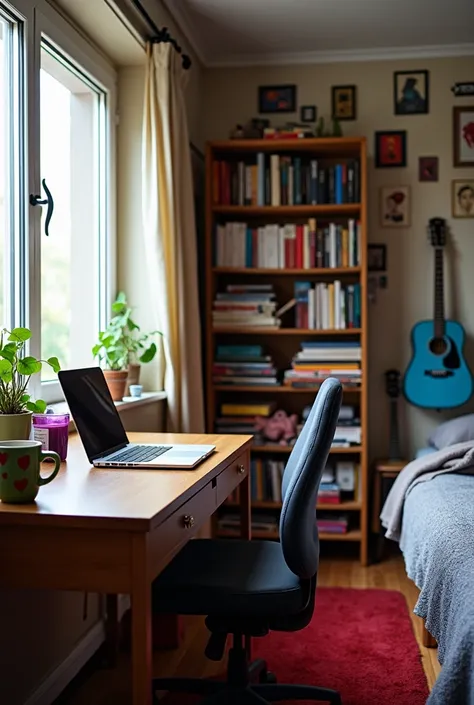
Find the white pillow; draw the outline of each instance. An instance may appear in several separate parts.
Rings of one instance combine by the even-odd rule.
[[[474,441],[474,414],[468,414],[454,418],[439,425],[431,435],[428,440],[429,444],[438,449],[442,449],[455,444],[470,441]]]

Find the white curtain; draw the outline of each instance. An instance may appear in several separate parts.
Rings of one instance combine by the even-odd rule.
[[[165,359],[165,388],[168,398],[168,430],[175,432],[203,433],[204,424],[200,321],[198,291],[196,234],[190,150],[184,94],[184,89],[189,73],[182,68],[181,57],[169,43],[161,43],[148,46],[142,145],[143,218],[148,274],[152,296],[151,304],[157,310],[160,329],[163,334],[163,344]]]

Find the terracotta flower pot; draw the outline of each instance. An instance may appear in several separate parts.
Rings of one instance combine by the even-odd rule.
[[[31,428],[32,412],[28,411],[20,414],[0,414],[0,440],[28,440],[30,436]]]
[[[129,363],[128,370],[128,375],[126,385],[126,395],[130,397],[130,391],[129,389],[130,385],[134,385],[139,384],[141,368],[140,364],[133,363]]]
[[[128,370],[104,370],[104,374],[109,390],[114,401],[120,401],[124,398],[128,374]]]

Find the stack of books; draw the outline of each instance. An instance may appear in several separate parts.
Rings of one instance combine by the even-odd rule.
[[[310,218],[307,224],[269,224],[259,227],[251,227],[247,222],[229,222],[217,225],[215,236],[215,265],[221,267],[252,268],[298,269],[357,267],[360,263],[359,243],[360,239],[360,223],[350,219],[346,225],[332,223],[318,227],[316,219]]]
[[[358,387],[361,383],[361,350],[360,343],[351,341],[335,342],[315,342],[311,341],[301,343],[301,350],[294,356],[291,369],[284,372],[284,385],[296,388],[307,388],[318,387],[327,377],[335,377],[340,380],[343,385],[350,387]]]
[[[216,419],[215,426],[216,433],[225,434],[242,434],[255,435],[255,416],[269,417],[275,411],[275,404],[266,402],[256,403],[224,403],[221,405],[220,414]]]
[[[277,372],[269,355],[265,355],[261,345],[217,345],[213,368],[213,382],[218,385],[267,386],[279,386],[280,382],[277,378]]]
[[[272,501],[279,504],[282,500],[281,489],[281,485],[285,464],[283,461],[272,460],[252,459],[251,464],[251,496],[253,501]]]
[[[260,513],[252,513],[251,525],[252,531],[267,532],[271,534],[278,531],[278,521],[274,514]],[[240,516],[234,512],[228,512],[219,516],[218,521],[218,529],[224,531],[235,531],[236,533],[240,531]]]
[[[275,310],[277,305],[272,284],[263,285],[227,285],[225,292],[217,293],[213,306],[212,314],[214,327],[225,327],[246,328],[255,327],[276,328],[280,326],[280,319],[275,316]]]
[[[318,495],[318,503],[323,504],[341,504],[341,497],[340,488],[337,483],[333,483],[321,482],[320,485]]]
[[[315,159],[298,156],[268,155],[260,151],[256,156],[256,162],[244,161],[213,161],[213,204],[218,205],[261,206],[302,205],[360,203],[360,187],[359,160],[353,160],[328,166]]]
[[[314,286],[309,282],[295,282],[294,289],[294,297],[296,305],[295,324],[296,328],[302,328],[318,330],[340,330],[361,327],[361,295],[360,284],[342,285],[340,280],[336,280],[330,283],[318,283]]]
[[[337,534],[345,534],[348,530],[348,519],[347,515],[334,516],[333,514],[326,514],[322,513],[317,515],[317,527],[319,532]]]

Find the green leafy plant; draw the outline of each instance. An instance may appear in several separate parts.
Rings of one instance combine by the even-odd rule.
[[[139,327],[132,319],[132,309],[128,304],[125,292],[120,292],[112,306],[112,311],[115,315],[111,319],[105,331],[100,332],[98,341],[92,350],[93,356],[98,358],[109,370],[124,370],[130,362],[138,361],[144,363],[148,363],[155,357],[157,350],[156,344],[152,339],[152,335],[162,335],[158,330],[148,334],[142,334]]]
[[[61,368],[57,357],[51,357],[47,360],[38,360],[32,356],[23,356],[25,344],[31,337],[31,332],[26,328],[15,328],[11,331],[4,329],[0,330],[0,414],[20,414],[29,411],[37,413],[44,413],[46,409],[46,402],[40,399],[33,402],[30,396],[26,391],[31,376],[40,372],[44,363],[48,364],[56,374]]]

